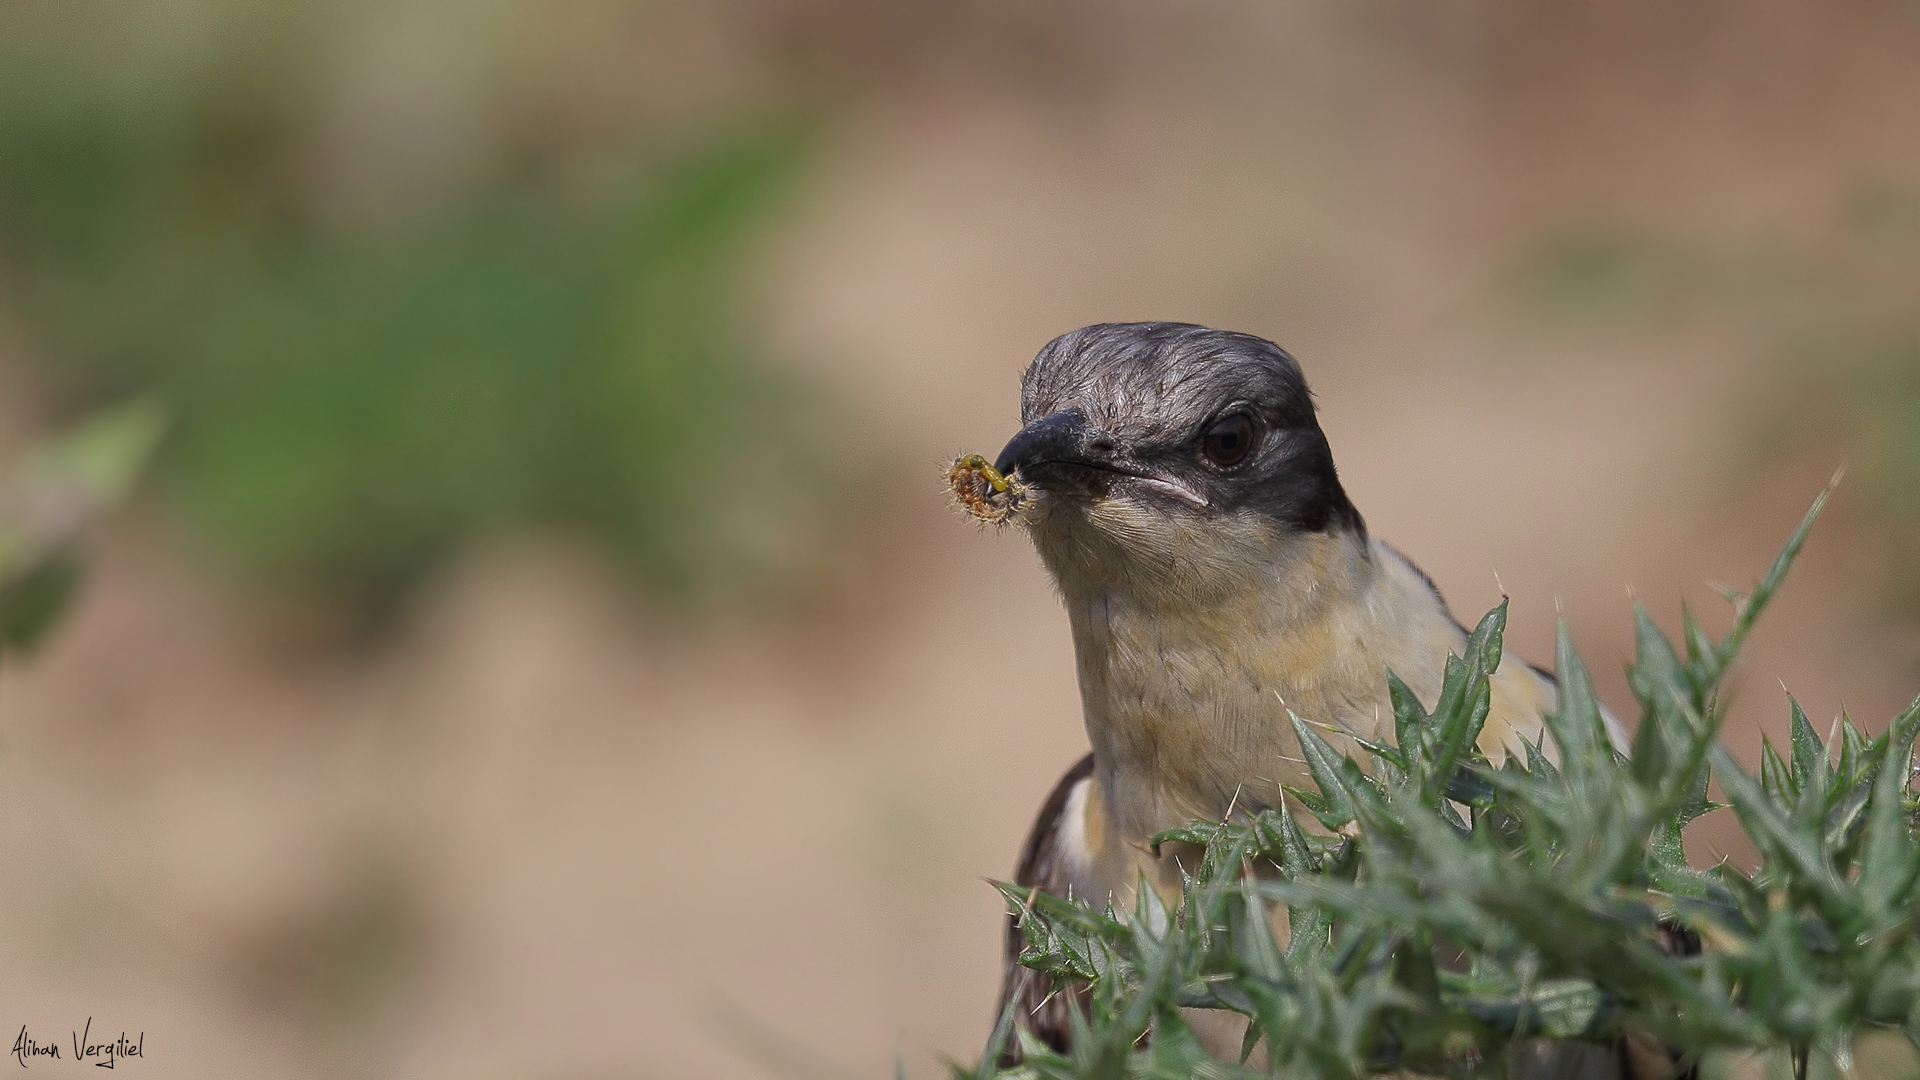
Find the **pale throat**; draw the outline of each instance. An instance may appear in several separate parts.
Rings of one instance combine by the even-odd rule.
[[[1307,782],[1287,709],[1312,720],[1377,733],[1376,720],[1385,705],[1384,669],[1423,652],[1430,628],[1380,616],[1405,606],[1391,602],[1401,585],[1364,535],[1268,530],[1264,537],[1243,528],[1226,530],[1217,544],[1181,536],[1180,572],[1168,573],[1162,550],[1156,572],[1048,558],[1070,612],[1085,721],[1115,838],[1136,843],[1163,829],[1224,816],[1235,801],[1247,808],[1276,805],[1279,785]]]

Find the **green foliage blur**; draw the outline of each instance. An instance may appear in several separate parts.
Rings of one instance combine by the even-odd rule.
[[[134,402],[103,411],[72,428],[40,441],[28,453],[0,496],[0,660],[29,653],[40,646],[67,610],[81,582],[86,561],[86,531],[127,496],[163,429],[163,415],[152,402]]]
[[[1732,631],[1716,641],[1687,613],[1677,646],[1639,611],[1637,655],[1628,674],[1642,714],[1630,759],[1611,746],[1591,682],[1563,624],[1558,648],[1559,706],[1539,746],[1522,747],[1495,766],[1474,745],[1489,708],[1490,676],[1500,662],[1506,605],[1488,614],[1448,670],[1432,713],[1392,680],[1396,733],[1391,745],[1364,744],[1366,769],[1298,717],[1292,717],[1315,788],[1287,793],[1318,824],[1310,833],[1288,811],[1268,809],[1168,832],[1154,841],[1203,847],[1171,912],[1143,882],[1130,919],[1014,885],[1001,886],[1027,943],[1019,962],[1086,991],[1089,1009],[1065,1054],[1036,1041],[1004,1014],[978,1068],[955,1076],[1045,1078],[1217,1076],[1354,1077],[1405,1072],[1441,1076],[1585,1076],[1626,1038],[1673,1072],[1706,1060],[1720,1074],[1735,1052],[1770,1054],[1794,1075],[1911,1075],[1920,1058],[1889,1071],[1854,1072],[1863,1044],[1879,1032],[1920,1042],[1920,808],[1910,785],[1920,700],[1871,740],[1844,719],[1824,741],[1794,704],[1788,757],[1766,747],[1760,776],[1746,774],[1718,741],[1723,681],[1755,619],[1777,589],[1820,508],[1817,503],[1762,582],[1736,601]],[[1709,783],[1717,782],[1762,858],[1751,874],[1725,862],[1704,872],[1688,864],[1681,840],[1685,824],[1715,809]],[[1239,1065],[1208,1058],[1179,1010],[1228,1010],[1249,1023]],[[1267,918],[1274,905],[1287,907],[1288,937],[1277,940]],[[1010,1037],[1024,1060],[1014,1069],[995,1065]]]
[[[340,211],[326,163],[330,83],[363,5],[300,0],[266,9],[231,3],[176,5],[194,33],[157,33],[132,4],[78,3],[71,18],[47,13],[0,44],[0,262],[7,301],[49,392],[68,411],[138,392],[162,398],[176,420],[160,465],[167,502],[228,562],[262,584],[377,614],[476,535],[533,522],[594,536],[656,596],[698,599],[792,571],[807,506],[804,474],[762,466],[797,454],[811,391],[779,381],[760,366],[735,286],[754,239],[792,189],[806,162],[810,123],[791,113],[738,114],[602,140],[566,140],[517,113],[510,79],[485,87],[481,140],[500,144],[490,160],[379,215]]]

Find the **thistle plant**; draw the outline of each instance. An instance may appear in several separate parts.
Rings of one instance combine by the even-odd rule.
[[[1593,685],[1563,623],[1557,640],[1558,706],[1539,744],[1512,747],[1497,765],[1477,748],[1505,626],[1505,601],[1480,621],[1462,655],[1448,658],[1443,688],[1431,712],[1397,679],[1390,679],[1395,731],[1391,744],[1329,742],[1309,719],[1291,715],[1313,788],[1285,790],[1281,808],[1244,811],[1156,837],[1202,847],[1172,912],[1144,885],[1128,917],[1016,885],[1000,884],[1025,939],[1021,963],[1088,990],[1088,1010],[1064,1056],[1017,1031],[1011,1011],[1001,1017],[978,1069],[956,1075],[1034,1078],[1202,1076],[1352,1077],[1397,1072],[1464,1076],[1503,1072],[1521,1048],[1619,1042],[1688,1062],[1722,1051],[1773,1051],[1803,1078],[1812,1060],[1851,1065],[1854,1040],[1871,1029],[1896,1030],[1920,1045],[1919,817],[1909,783],[1920,701],[1871,739],[1844,717],[1824,741],[1795,702],[1788,748],[1764,747],[1759,776],[1747,774],[1718,740],[1726,678],[1751,627],[1779,587],[1820,510],[1823,494],[1754,589],[1735,595],[1732,629],[1716,640],[1686,611],[1678,644],[1636,608],[1637,649],[1628,679],[1641,716],[1630,757],[1610,745]],[[1761,856],[1757,868],[1689,866],[1681,845],[1685,825],[1712,810],[1716,786]],[[1228,1010],[1248,1024],[1240,1063],[1204,1054],[1181,1010]],[[1015,1039],[1023,1062],[1003,1072],[993,1063]]]

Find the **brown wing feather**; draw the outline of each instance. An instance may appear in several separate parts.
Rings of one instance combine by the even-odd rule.
[[[1016,1024],[1057,1050],[1066,1051],[1070,1029],[1069,1010],[1083,1007],[1084,990],[1056,993],[1052,978],[1023,966],[1017,961],[1024,943],[1017,916],[1009,913],[1005,941],[1003,984],[996,1016],[1016,997],[1019,1002],[1015,1013]],[[1015,882],[1062,896],[1067,890],[1061,836],[1065,811],[1076,786],[1092,777],[1093,757],[1090,753],[1066,772],[1043,804],[1025,844],[1015,875]],[[1020,1057],[1016,1043],[1002,1049],[1002,1065],[1016,1064]]]

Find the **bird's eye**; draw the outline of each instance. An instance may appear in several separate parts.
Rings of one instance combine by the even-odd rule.
[[[1253,446],[1255,432],[1253,420],[1245,413],[1234,413],[1218,419],[1202,436],[1201,451],[1208,461],[1217,467],[1226,468],[1236,465],[1246,458]]]

